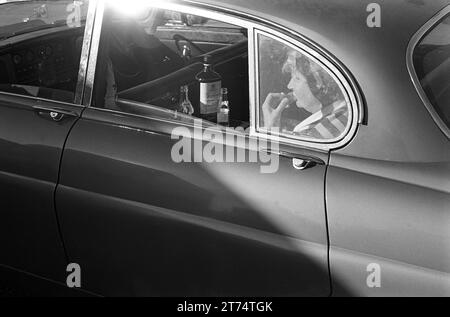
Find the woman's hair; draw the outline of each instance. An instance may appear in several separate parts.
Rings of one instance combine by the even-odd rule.
[[[313,95],[321,102],[324,107],[330,105],[339,100],[343,100],[344,98],[341,90],[339,86],[329,73],[327,72],[319,65],[310,58],[297,51],[291,50],[287,55],[287,59],[283,66],[283,72],[285,73],[292,74],[296,72],[300,72],[305,77]]]

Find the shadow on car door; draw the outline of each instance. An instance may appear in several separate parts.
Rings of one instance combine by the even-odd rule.
[[[328,269],[324,185],[325,165],[318,165],[308,170],[298,171],[293,168],[291,159],[280,158],[279,170],[273,174],[262,174],[258,163],[175,163],[171,157],[171,151],[176,141],[171,139],[170,133],[176,124],[155,119],[145,118],[88,108],[74,128],[68,140],[62,165],[61,179],[56,198],[62,229],[70,260],[81,265],[83,273],[83,288],[105,295],[186,296],[296,296],[304,295],[325,296],[330,295],[330,282]],[[326,162],[328,154],[308,151],[308,155],[313,155]]]
[[[66,262],[63,245],[59,235],[58,226],[54,206],[54,194],[58,179],[59,165],[65,140],[71,128],[81,112],[81,107],[19,96],[0,94],[0,248],[0,264],[9,267],[58,281],[65,281],[65,274]],[[52,109],[59,109],[62,117],[57,120],[51,117]]]

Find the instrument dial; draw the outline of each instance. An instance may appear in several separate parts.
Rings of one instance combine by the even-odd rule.
[[[23,59],[21,55],[17,54],[13,56],[13,61],[15,65],[18,65],[22,63]]]

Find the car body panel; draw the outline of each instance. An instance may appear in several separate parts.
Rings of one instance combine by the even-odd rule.
[[[0,176],[1,208],[0,234],[1,248],[0,263],[12,267],[38,275],[60,281],[64,280],[66,261],[53,203],[53,196],[58,179],[59,167],[63,146],[70,129],[75,122],[77,116],[67,117],[57,123],[48,117],[40,117],[35,107],[56,107],[53,103],[35,100],[30,98],[1,94],[0,96],[0,133],[1,137],[0,148]],[[59,104],[58,107],[72,111],[76,114],[81,112],[79,107]]]
[[[188,295],[192,296],[235,295],[255,296],[260,295],[328,295],[330,291],[327,255],[327,241],[323,194],[325,166],[319,166],[303,172],[293,173],[290,159],[280,162],[281,170],[276,174],[261,174],[259,163],[187,163],[177,164],[171,160],[171,150],[175,142],[169,134],[177,125],[153,119],[135,118],[100,110],[88,109],[70,135],[63,160],[61,181],[57,194],[57,206],[70,259],[85,267],[85,283],[95,292],[111,295]],[[328,154],[313,153],[325,160]]]
[[[338,285],[345,281],[345,292],[350,291],[354,294],[373,296],[416,296],[420,294],[430,296],[448,296],[450,292],[450,179],[450,162],[424,163],[396,163],[362,159],[333,154],[327,174],[327,206],[331,246],[330,256],[331,274]],[[365,281],[368,276],[367,268],[372,262],[381,266],[381,288],[369,288]],[[339,295],[338,287],[335,294]]]
[[[245,12],[276,23],[298,32],[333,54],[349,71],[358,83],[364,98],[366,111],[364,121],[353,140],[346,146],[331,153],[326,189],[327,210],[330,240],[330,261],[334,295],[343,295],[339,285],[346,285],[345,293],[374,296],[385,295],[448,295],[450,286],[449,273],[450,232],[449,209],[449,171],[450,153],[448,140],[432,119],[416,90],[406,67],[406,49],[411,38],[430,19],[450,3],[449,1],[402,1],[382,3],[382,27],[372,29],[365,26],[367,2],[353,1],[290,1],[284,7],[270,1],[258,2],[257,8],[248,0]],[[370,273],[366,269],[370,263],[380,263],[382,271],[382,288],[369,288],[366,280]],[[207,1],[234,10],[242,10],[242,4],[232,0],[223,5],[216,1]],[[272,17],[272,12],[279,12],[276,17]]]
[[[398,65],[390,68],[385,66],[377,71],[369,70],[366,76],[371,75],[373,84],[372,88],[364,87],[364,80],[358,80],[364,92],[367,108],[367,125],[361,126],[356,137],[347,147],[333,152],[330,157],[330,165],[327,175],[327,213],[329,222],[330,246],[330,264],[333,281],[341,285],[340,279],[347,281],[345,291],[368,296],[415,296],[419,295],[436,296],[448,296],[450,292],[450,178],[450,152],[449,141],[433,120],[419,96],[409,75],[406,62],[406,48],[415,30],[409,37],[405,35],[398,39],[397,46],[391,44],[387,49],[394,51],[397,47],[402,49],[385,62],[397,61]],[[382,286],[372,288],[367,285],[368,267],[374,263],[381,266]],[[440,5],[426,17],[430,19],[444,7]],[[382,75],[385,81],[377,80],[378,75]],[[333,290],[339,296],[339,286]]]

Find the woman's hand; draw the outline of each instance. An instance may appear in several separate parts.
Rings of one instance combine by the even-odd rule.
[[[289,105],[290,101],[287,94],[281,93],[269,93],[262,107],[264,123],[264,128],[280,128],[281,124],[281,117],[283,110]]]

